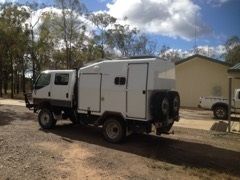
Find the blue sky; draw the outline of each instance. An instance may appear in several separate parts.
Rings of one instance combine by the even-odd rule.
[[[168,3],[159,3],[167,0],[141,0],[142,3],[136,6],[137,0],[81,0],[86,6],[88,10],[92,12],[97,11],[106,11],[113,15],[118,16],[119,19],[124,15],[129,15],[129,19],[128,23],[136,25],[151,38],[156,41],[157,41],[160,46],[164,44],[176,49],[189,50],[194,46],[194,28],[192,28],[194,21],[192,16],[190,15],[196,13],[199,24],[197,25],[199,29],[199,35],[197,32],[197,46],[211,46],[215,47],[224,44],[227,38],[233,35],[238,35],[240,38],[240,0],[179,0],[173,1],[176,5],[172,5],[170,0]],[[185,22],[176,21],[164,12],[164,9],[171,10],[170,5],[174,8],[181,6],[176,12],[179,13],[180,19],[182,18]],[[41,1],[34,1],[40,3],[52,4],[54,0],[45,0]],[[165,21],[168,23],[170,17],[170,23],[165,26],[172,30],[164,29]],[[151,7],[155,5],[157,1],[159,12],[157,12],[156,7]],[[154,12],[156,9],[156,15],[152,14],[148,11]],[[152,23],[146,24],[145,18],[146,19]],[[19,0],[22,3],[27,1],[25,0]],[[163,25],[158,27],[158,22]],[[166,19],[162,18],[166,15]],[[141,9],[145,9],[142,12]],[[174,23],[177,23],[176,27]],[[106,4],[111,4],[110,6]]]

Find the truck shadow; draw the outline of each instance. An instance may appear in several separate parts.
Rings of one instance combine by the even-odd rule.
[[[230,174],[235,176],[240,177],[240,152],[225,149],[212,146],[207,144],[203,144],[196,142],[188,142],[190,141],[172,139],[167,137],[158,137],[153,135],[149,135],[135,134],[127,137],[125,142],[120,144],[112,144],[107,142],[102,138],[101,133],[101,129],[93,127],[82,127],[76,126],[69,124],[59,125],[54,129],[49,132],[53,133],[62,137],[62,139],[68,142],[77,141],[82,141],[88,143],[113,149],[138,155],[144,157],[169,163],[182,166],[194,168],[201,168],[213,170],[218,172]]]
[[[0,126],[8,125],[9,124],[13,121],[14,121],[17,114],[15,113],[17,112],[15,112],[10,109],[9,109],[5,112],[1,112],[0,115]]]
[[[1,105],[0,118],[0,126],[2,126],[6,125],[11,124],[11,122],[18,120],[23,121],[32,120],[30,121],[34,120],[35,116],[36,115],[31,112],[26,112],[25,107],[18,107],[17,105],[15,109],[11,108],[14,106],[5,105]]]

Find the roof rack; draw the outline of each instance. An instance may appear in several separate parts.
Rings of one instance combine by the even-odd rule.
[[[116,59],[142,59],[155,58],[160,58],[156,56],[152,56],[148,55],[150,56],[147,55],[145,56],[136,56],[124,57],[120,57]]]
[[[131,59],[141,59],[154,58],[158,58],[156,56],[152,56],[148,55],[150,56],[132,56],[128,58]]]

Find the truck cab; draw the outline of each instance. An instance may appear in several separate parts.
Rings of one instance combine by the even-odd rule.
[[[73,92],[75,83],[75,71],[73,70],[52,70],[50,71],[43,71],[38,77],[34,85],[33,90],[32,96],[33,98],[33,103],[36,105],[40,105],[46,103],[47,103],[52,106],[67,107],[72,107]]]

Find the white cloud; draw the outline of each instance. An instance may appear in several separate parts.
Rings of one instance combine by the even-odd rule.
[[[62,10],[58,8],[52,7],[46,7],[41,9],[35,10],[37,11],[32,10],[27,6],[21,6],[24,7],[29,13],[30,11],[31,16],[30,17],[27,21],[28,24],[32,24],[34,27],[34,31],[36,32],[38,28],[42,23],[42,18],[41,18],[43,14],[47,13],[51,13],[57,15],[57,16],[61,16]],[[89,33],[93,28],[94,28],[92,24],[87,18],[83,16],[80,16],[78,17],[80,21],[84,22]]]
[[[176,1],[166,0],[114,0],[112,2],[107,4],[109,14],[119,19],[124,19],[124,17],[127,17],[127,23],[136,27],[145,32],[150,33],[158,34],[176,38],[179,37],[188,40],[192,39],[195,35],[195,29],[198,36],[202,36],[210,33],[211,31],[209,27],[201,21],[200,14],[201,7],[189,0],[178,0]]]
[[[17,0],[0,0],[0,4],[1,3],[14,2]]]
[[[231,0],[208,0],[206,1],[208,5],[209,4],[213,6],[214,7],[219,7],[226,3],[230,1]]]
[[[202,45],[197,47],[198,51],[198,54],[203,55],[209,57],[211,57],[222,60],[222,56],[225,52],[226,54],[226,49],[224,45],[210,46],[206,45]],[[193,49],[187,50],[179,49],[175,49],[171,48],[162,54],[160,54],[160,57],[171,57],[175,55],[176,54],[181,58],[185,58],[194,55],[195,53]]]

